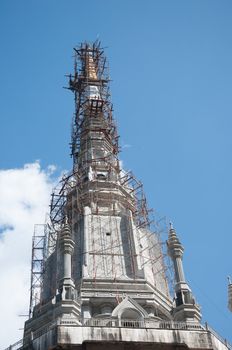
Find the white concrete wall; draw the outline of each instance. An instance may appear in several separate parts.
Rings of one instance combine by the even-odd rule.
[[[163,258],[161,244],[158,237],[156,233],[151,232],[146,229],[137,230],[137,234],[139,243],[140,251],[140,262],[141,266],[144,270],[144,274],[147,281],[161,291],[164,295],[169,296],[168,286],[167,284],[163,261]]]
[[[88,232],[88,274],[92,278],[117,278],[124,277],[131,274],[130,257],[130,253],[127,236],[125,222],[121,217],[117,216],[91,215]]]
[[[212,347],[208,339],[207,331],[170,330],[154,329],[141,329],[119,328],[85,327],[67,327],[61,326],[58,330],[58,343],[65,344],[65,339],[70,339],[71,344],[81,344],[85,341],[110,341],[133,342],[158,343],[174,344],[179,343],[184,343],[190,348],[208,349]],[[226,350],[227,348],[221,343],[215,343],[213,348],[219,350]]]

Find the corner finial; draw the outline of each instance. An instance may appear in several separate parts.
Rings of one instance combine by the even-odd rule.
[[[232,284],[231,277],[229,276],[227,276],[228,283],[229,285]]]
[[[66,213],[64,220],[64,224],[65,226],[68,225],[68,217]]]
[[[70,226],[68,222],[68,216],[67,213],[64,217],[63,222],[63,226],[61,232],[61,237],[64,237],[71,236]]]

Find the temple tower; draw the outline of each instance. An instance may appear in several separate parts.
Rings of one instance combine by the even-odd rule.
[[[42,318],[44,306],[54,300],[56,306],[68,299],[72,299],[74,309],[77,303],[80,308],[79,318],[86,320],[98,317],[110,317],[119,303],[127,297],[131,298],[138,308],[137,312],[122,312],[119,317],[141,319],[141,315],[155,319],[172,320],[172,304],[166,276],[161,242],[158,233],[151,231],[146,202],[141,183],[135,179],[132,173],[126,173],[120,166],[118,155],[118,136],[112,113],[109,90],[109,78],[107,74],[107,62],[103,51],[97,43],[90,45],[86,43],[75,49],[75,73],[69,77],[69,88],[75,95],[75,113],[73,123],[71,150],[73,161],[73,172],[63,180],[60,196],[53,193],[51,207],[51,225],[54,232],[50,232],[48,236],[45,266],[40,302],[34,309],[33,315],[34,319],[38,313]],[[62,205],[56,205],[62,201]],[[47,312],[43,315],[47,318]],[[77,314],[73,311],[73,316]]]
[[[69,76],[69,89],[74,93],[75,107],[72,128],[71,153],[73,160],[73,169],[60,182],[52,194],[50,220],[45,227],[45,236],[40,240],[43,253],[39,261],[32,253],[32,281],[30,311],[30,318],[25,324],[24,337],[18,348],[39,350],[56,349],[129,348],[148,349],[152,347],[170,349],[180,348],[203,349],[227,349],[227,345],[217,339],[209,329],[200,324],[201,314],[184,275],[182,258],[183,248],[174,229],[170,227],[167,243],[167,251],[173,262],[175,274],[175,291],[170,290],[167,279],[168,266],[165,261],[164,244],[160,239],[158,222],[151,220],[142,185],[133,174],[122,169],[118,156],[119,151],[117,129],[112,115],[113,110],[110,98],[108,64],[99,42],[93,44],[85,43],[74,49],[74,73]],[[37,243],[33,249],[39,248]],[[37,242],[35,236],[33,242]]]

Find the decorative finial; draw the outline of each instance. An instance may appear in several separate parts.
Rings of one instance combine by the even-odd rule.
[[[227,276],[228,283],[229,285],[232,284],[231,277],[229,276]]]
[[[68,225],[68,218],[67,214],[65,215],[64,224],[65,226]]]
[[[171,221],[169,222],[170,230],[171,230],[175,229],[173,227],[173,223]]]
[[[69,236],[71,235],[70,226],[68,222],[68,218],[67,213],[64,218],[63,225],[63,227],[61,231],[61,237]]]
[[[88,78],[92,79],[93,80],[97,80],[97,73],[95,63],[93,58],[93,54],[92,52],[88,52],[88,54],[86,58],[86,71]]]

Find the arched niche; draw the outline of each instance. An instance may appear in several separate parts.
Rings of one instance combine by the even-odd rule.
[[[128,327],[132,327],[137,328],[141,327],[143,322],[144,322],[144,318],[147,318],[148,316],[147,312],[134,300],[131,298],[127,296],[113,311],[112,313],[112,317],[118,318],[119,322],[119,325]]]
[[[124,309],[124,310],[120,316],[121,319],[136,320],[140,320],[144,318],[142,314],[137,310],[131,308],[128,308]]]

